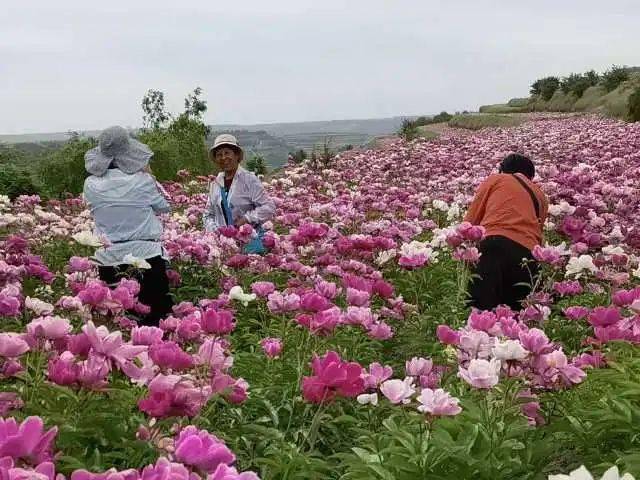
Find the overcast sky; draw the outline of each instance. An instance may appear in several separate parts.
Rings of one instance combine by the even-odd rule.
[[[107,0],[2,0],[0,7],[0,133],[19,133],[98,129],[114,124],[138,127],[141,123],[140,99],[150,87],[164,91],[170,110],[180,112],[184,96],[196,86],[202,87],[209,106],[206,118],[209,123],[247,123],[364,118],[433,113],[477,108],[481,104],[502,102],[513,96],[526,96],[531,81],[547,74],[562,74],[590,69],[602,70],[613,64],[640,65],[640,0],[495,0],[340,0],[201,0]]]

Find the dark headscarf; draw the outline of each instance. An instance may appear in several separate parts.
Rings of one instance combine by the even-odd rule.
[[[511,174],[518,173],[522,173],[530,179],[533,180],[535,173],[535,168],[533,162],[526,156],[519,154],[510,154],[503,159],[500,165],[499,172]]]

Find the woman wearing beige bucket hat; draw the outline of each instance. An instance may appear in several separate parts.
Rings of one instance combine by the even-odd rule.
[[[243,152],[234,136],[229,134],[223,134],[216,137],[213,145],[209,151],[209,158],[217,163],[220,171],[216,178],[211,184],[209,190],[209,197],[203,218],[205,231],[214,231],[220,227],[233,225],[239,227],[245,224],[251,224],[257,232],[257,237],[245,247],[245,253],[264,253],[265,249],[261,242],[264,232],[262,225],[273,218],[275,211],[275,204],[266,192],[260,180],[253,174],[240,166],[243,156]]]
[[[141,323],[147,325],[155,325],[171,311],[173,304],[169,291],[169,284],[166,272],[166,261],[161,239],[163,228],[157,214],[169,212],[170,206],[160,191],[154,177],[150,173],[149,162],[154,153],[147,146],[130,137],[126,129],[117,126],[104,129],[99,138],[99,145],[85,153],[85,168],[91,174],[85,181],[83,194],[94,218],[96,234],[106,239],[107,244],[95,252],[100,278],[111,287],[115,287],[122,277],[130,274],[132,264],[139,269],[133,274],[140,283],[139,302],[150,307],[150,312],[143,316]]]

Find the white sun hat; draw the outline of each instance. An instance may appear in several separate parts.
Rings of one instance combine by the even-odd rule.
[[[113,161],[114,166],[126,173],[131,174],[135,173],[143,169],[147,165],[153,154],[150,148],[146,145],[130,137],[129,133],[125,128],[118,126],[106,128],[100,135],[98,146],[86,152],[85,157],[85,167],[88,173],[98,176],[102,176],[107,170]]]

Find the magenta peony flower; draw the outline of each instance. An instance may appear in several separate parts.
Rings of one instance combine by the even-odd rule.
[[[52,460],[52,453],[53,443],[58,430],[56,426],[45,432],[42,418],[32,416],[25,419],[19,426],[14,418],[0,419],[0,458],[5,457],[9,457],[16,461],[20,460],[32,465],[37,465],[43,462]]]
[[[417,399],[420,404],[417,408],[418,411],[425,413],[431,416],[454,416],[460,413],[462,409],[458,404],[460,399],[453,397],[442,389],[433,390],[429,388],[423,388]]]
[[[317,293],[313,292],[309,292],[304,294],[300,298],[300,308],[306,311],[311,312],[320,312],[330,308],[334,305],[323,296]]]
[[[47,375],[49,380],[59,385],[72,385],[77,382],[80,371],[80,366],[76,362],[75,356],[70,351],[65,351],[59,356],[49,360]]]
[[[563,309],[564,315],[571,320],[577,321],[586,318],[590,311],[590,309],[586,307],[580,306],[573,306]]]
[[[270,358],[277,358],[282,351],[283,347],[282,340],[278,338],[266,338],[259,342],[266,356]]]
[[[452,329],[447,325],[439,325],[436,330],[436,334],[440,342],[449,345],[458,345],[460,341],[460,333]]]
[[[188,426],[181,431],[175,441],[175,457],[178,461],[207,473],[213,473],[220,464],[230,465],[235,462],[235,456],[220,439],[205,430],[199,430],[194,426]]]
[[[20,301],[17,297],[7,295],[0,291],[0,316],[16,316],[20,314]]]
[[[216,310],[212,308],[207,308],[202,316],[201,322],[203,331],[207,333],[219,335],[225,335],[233,331],[236,325],[232,313],[226,310]]]
[[[616,307],[604,307],[600,306],[595,308],[589,313],[588,318],[588,322],[595,327],[607,327],[615,324],[619,322],[622,318],[619,311]]]
[[[160,368],[169,368],[178,371],[185,370],[192,367],[194,364],[192,356],[182,350],[178,344],[172,341],[163,341],[152,344],[149,348],[149,356]]]
[[[110,297],[110,293],[109,288],[100,281],[91,281],[86,284],[86,286],[76,295],[84,304],[96,307]]]
[[[487,332],[491,332],[497,321],[497,316],[493,312],[489,311],[482,311],[475,309],[473,309],[468,319],[468,325],[472,328],[477,330],[481,330]]]
[[[322,357],[315,356],[311,364],[314,375],[310,376],[304,377],[302,387],[305,400],[314,403],[322,403],[331,401],[336,396],[341,396],[353,398],[364,391],[364,381],[361,377],[363,370],[359,364],[354,362],[344,362],[336,352],[330,351]]]

